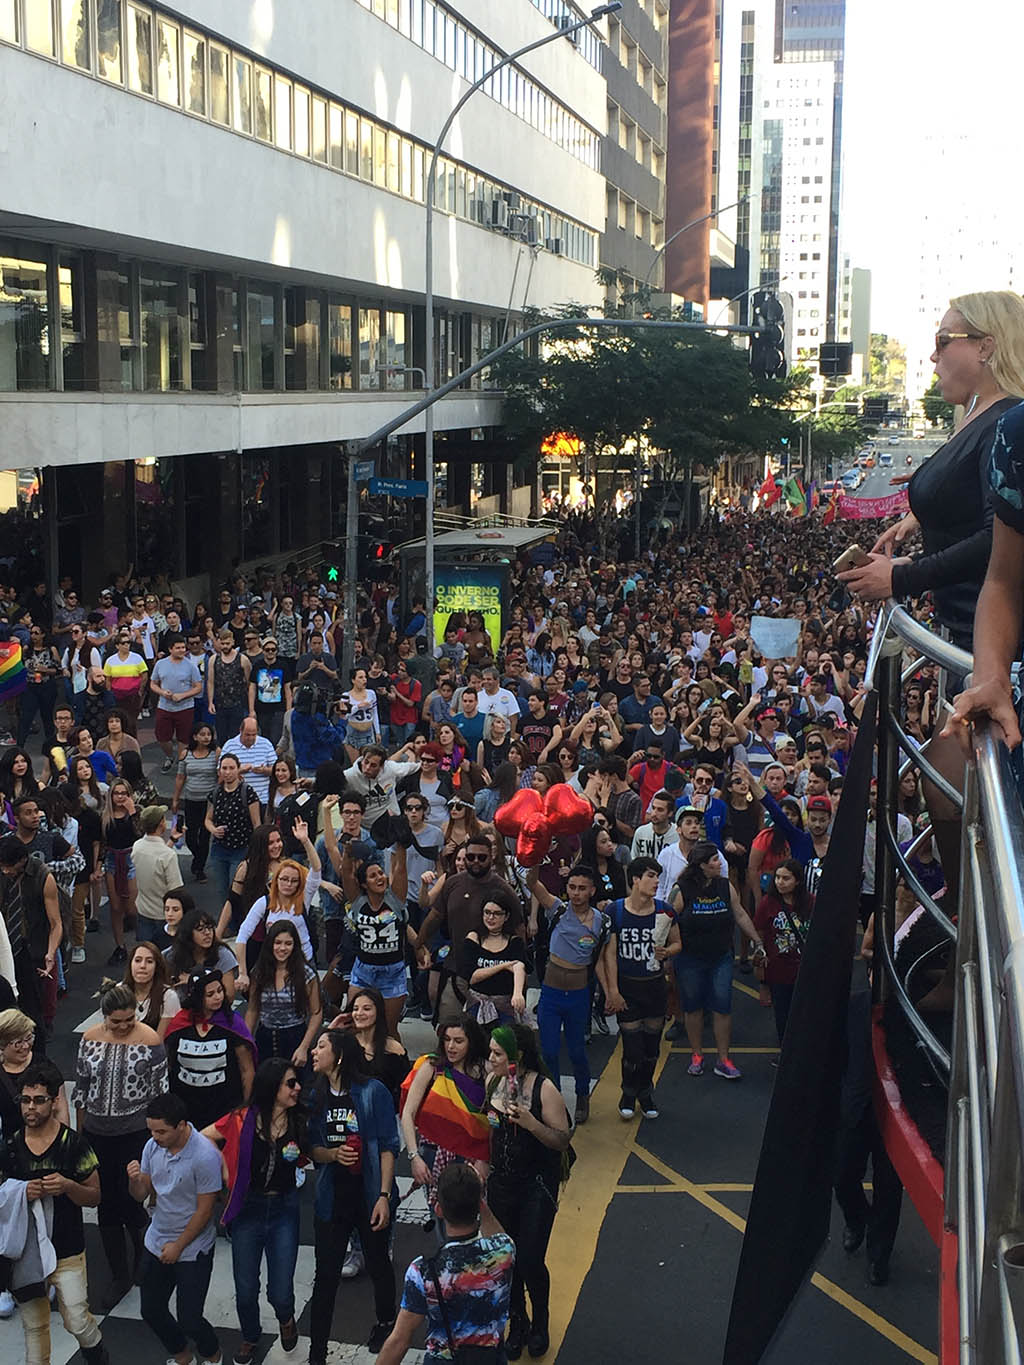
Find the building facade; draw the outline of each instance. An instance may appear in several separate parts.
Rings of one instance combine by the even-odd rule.
[[[4,498],[43,509],[49,566],[71,574],[89,591],[115,567],[134,563],[184,582],[335,536],[345,521],[343,443],[367,436],[410,403],[409,389],[424,389],[424,204],[432,144],[454,102],[503,55],[561,25],[565,5],[549,0],[306,0],[295,23],[278,7],[235,0],[186,0],[173,11],[128,0],[9,0],[0,6],[0,86],[4,93],[4,185],[0,200],[0,417]],[[595,276],[607,202],[601,162],[607,120],[602,34],[585,31],[577,42],[554,42],[490,80],[454,124],[438,164],[435,198],[436,382],[455,376],[513,331],[525,306],[601,299]],[[436,405],[439,500],[469,511],[477,494],[509,497],[508,472],[488,461],[489,433],[500,421],[500,402],[480,375]],[[422,458],[422,416],[377,456],[379,473],[417,478]]]
[[[608,43],[602,58],[607,90],[607,128],[602,160],[607,192],[606,225],[599,244],[601,268],[616,279],[619,292],[632,292],[647,281],[655,292],[663,289],[664,261],[657,256],[664,239],[668,90],[668,0],[623,0],[623,8],[609,20]],[[607,290],[614,298],[615,284]]]

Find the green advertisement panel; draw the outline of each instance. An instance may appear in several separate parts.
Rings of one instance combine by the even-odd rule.
[[[435,573],[435,587],[436,603],[434,621],[435,640],[440,643],[451,615],[455,612],[480,611],[496,654],[502,640],[502,605],[508,569],[500,565],[471,564],[462,566],[438,564]]]

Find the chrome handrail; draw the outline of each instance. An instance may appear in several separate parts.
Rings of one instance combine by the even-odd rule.
[[[972,671],[971,655],[934,635],[890,600],[880,614],[869,657],[868,684],[879,690],[879,778],[876,853],[876,963],[880,997],[893,999],[939,1077],[949,1081],[944,1224],[958,1235],[959,1359],[962,1365],[1021,1365],[1024,1336],[1024,814],[1004,749],[984,724],[971,730],[971,756],[962,797],[918,749],[897,718],[902,685],[925,660],[962,679]],[[896,839],[898,778],[910,765],[928,777],[962,809],[962,854],[955,926],[914,877]],[[934,922],[957,942],[952,1050],[948,1052],[914,1006],[896,972],[892,945],[896,872],[900,870]]]

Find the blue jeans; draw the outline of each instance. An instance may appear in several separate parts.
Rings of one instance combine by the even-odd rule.
[[[537,1014],[541,1049],[546,1065],[556,1081],[560,1074],[559,1062],[561,1033],[564,1024],[567,1048],[574,1073],[577,1098],[588,1097],[590,1093],[591,1076],[585,1045],[585,1032],[590,1010],[590,989],[586,987],[571,991],[559,990],[544,983],[541,988]]]
[[[408,743],[416,731],[416,722],[400,724],[393,724],[389,727],[391,731],[391,738],[392,742],[395,746],[400,747]]]
[[[215,888],[222,904],[227,899],[235,872],[245,856],[246,849],[227,849],[217,839],[211,840],[208,864],[213,875]]]
[[[257,1343],[261,1335],[259,1304],[261,1262],[265,1254],[267,1263],[267,1296],[279,1323],[289,1323],[295,1315],[294,1277],[299,1241],[299,1197],[297,1189],[286,1194],[271,1195],[250,1193],[230,1228],[233,1272],[238,1316],[243,1341]]]

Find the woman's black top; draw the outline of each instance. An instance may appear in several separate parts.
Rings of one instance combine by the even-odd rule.
[[[971,649],[976,602],[985,577],[991,547],[993,514],[989,499],[989,458],[998,419],[1020,400],[1008,397],[995,403],[948,440],[935,454],[916,470],[908,486],[910,507],[920,524],[923,552],[906,565],[895,565],[892,572],[893,592],[896,597],[916,597],[931,590],[939,623],[947,627],[954,643],[963,648]]]
[[[385,1049],[380,1054],[366,1060],[369,1074],[384,1085],[392,1096],[397,1112],[401,1098],[401,1085],[411,1068],[411,1063],[407,1054],[390,1052]]]
[[[105,841],[109,850],[121,850],[130,849],[138,838],[138,834],[134,817],[125,815],[116,817],[110,821],[105,830]]]
[[[488,1105],[487,1115],[491,1128],[491,1173],[489,1179],[499,1185],[530,1183],[539,1177],[549,1187],[556,1190],[561,1170],[561,1152],[545,1146],[538,1138],[521,1127],[511,1123],[505,1115],[492,1105]],[[543,1078],[535,1073],[529,1105],[530,1114],[542,1123],[542,1092]]]
[[[491,950],[471,938],[465,939],[460,954],[459,974],[465,979],[471,981],[472,973],[479,969],[507,963],[508,968],[471,985],[472,989],[480,995],[505,997],[513,995],[515,987],[512,965],[516,963],[526,966],[525,944],[515,935],[509,937],[505,947],[499,950]]]
[[[287,1133],[279,1138],[269,1142],[258,1131],[254,1134],[251,1163],[250,1193],[259,1195],[269,1192],[280,1194],[288,1193],[296,1189],[295,1175],[299,1153],[297,1145]]]

